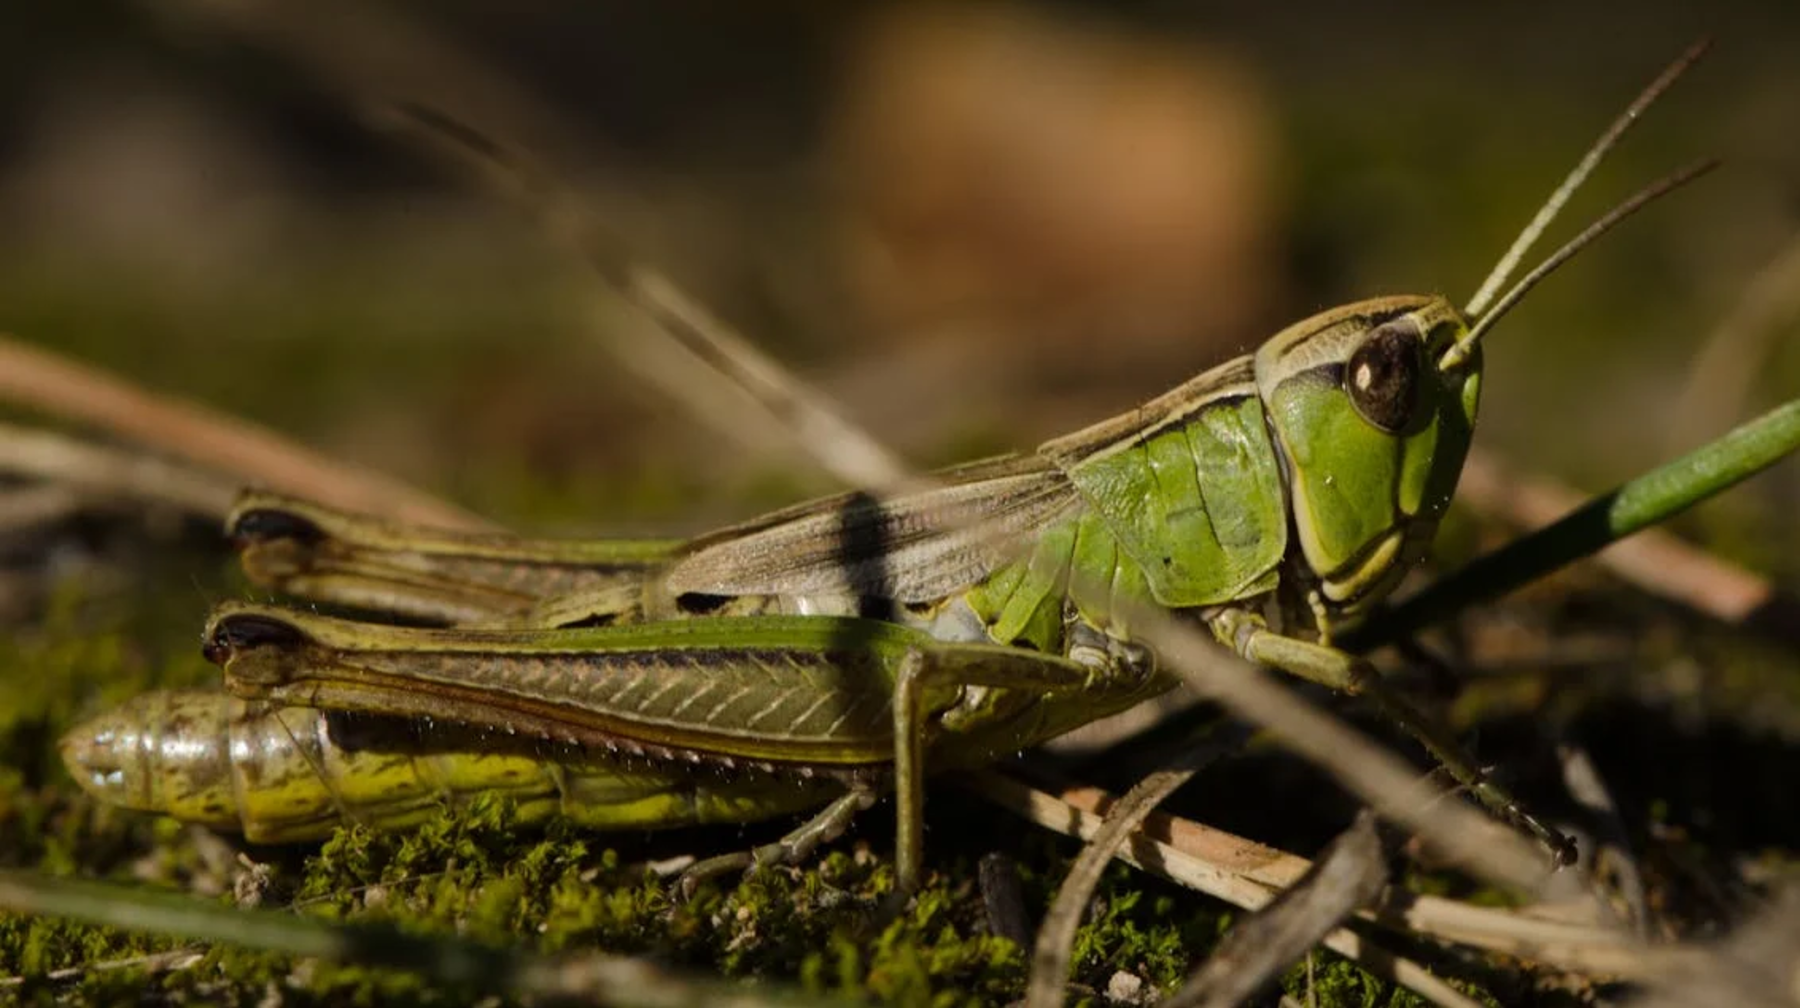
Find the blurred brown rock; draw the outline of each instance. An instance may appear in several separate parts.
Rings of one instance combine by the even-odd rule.
[[[1109,384],[1138,392],[1171,384],[1169,369],[1184,371],[1253,343],[1275,286],[1271,251],[1280,227],[1276,145],[1256,79],[1226,55],[1100,24],[1059,21],[1009,6],[926,6],[909,6],[872,17],[845,49],[847,69],[828,152],[844,213],[842,260],[870,331],[857,337],[889,350],[844,379],[838,390],[860,404],[907,379],[969,384],[971,393],[1004,394],[994,383],[1016,382],[1021,392],[1064,386],[1104,397]]]

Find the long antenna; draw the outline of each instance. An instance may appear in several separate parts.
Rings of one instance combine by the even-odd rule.
[[[1648,204],[1716,168],[1720,162],[1715,159],[1697,163],[1672,174],[1638,192],[1595,221],[1524,276],[1492,305],[1489,311],[1474,321],[1464,336],[1449,348],[1437,363],[1440,370],[1449,370],[1461,365],[1482,335],[1523,298],[1524,294],[1593,241]]]
[[[1554,192],[1496,265],[1464,309],[1466,317],[1480,318],[1523,258],[1598,164],[1637,120],[1673,83],[1704,55],[1711,45],[1710,38],[1703,37],[1691,45],[1644,90],[1613,122]]]

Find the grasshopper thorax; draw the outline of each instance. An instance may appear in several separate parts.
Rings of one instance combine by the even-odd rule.
[[[1255,382],[1285,471],[1293,532],[1285,565],[1293,579],[1317,588],[1312,607],[1326,633],[1332,622],[1353,617],[1394,587],[1407,568],[1421,558],[1454,491],[1472,433],[1479,396],[1481,364],[1478,353],[1446,368],[1440,364],[1469,328],[1465,317],[1442,297],[1400,296],[1362,301],[1321,313],[1289,327],[1261,347],[1254,357]]]

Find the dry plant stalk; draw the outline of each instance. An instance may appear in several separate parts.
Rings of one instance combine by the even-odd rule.
[[[1374,818],[1364,810],[1352,825],[1325,849],[1311,871],[1283,892],[1274,902],[1230,931],[1182,990],[1164,1002],[1164,1008],[1229,1008],[1248,999],[1285,967],[1302,956],[1350,914],[1376,897],[1387,883],[1388,871]]]
[[[327,458],[257,425],[185,401],[159,396],[103,372],[26,345],[0,333],[0,397],[62,419],[89,424],[170,457],[183,459],[230,479],[308,495],[346,509],[385,514],[421,524],[453,529],[492,530],[495,526],[463,510],[378,473]],[[193,474],[154,473],[155,463],[105,460],[91,448],[86,453],[64,446],[64,474],[79,481],[105,468],[115,470],[121,484],[166,499],[170,497],[205,513],[224,514],[217,500],[219,481]],[[34,443],[16,435],[12,449],[22,458],[48,460],[56,452],[42,439]]]

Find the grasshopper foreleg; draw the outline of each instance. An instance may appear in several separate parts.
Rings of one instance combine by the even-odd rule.
[[[1246,659],[1375,703],[1386,716],[1416,738],[1455,779],[1495,814],[1532,834],[1550,850],[1560,865],[1573,863],[1576,853],[1572,840],[1527,811],[1506,788],[1489,778],[1441,721],[1424,711],[1386,684],[1368,660],[1331,647],[1282,635],[1266,629],[1255,616],[1233,610],[1214,617],[1213,626],[1218,638]]]

